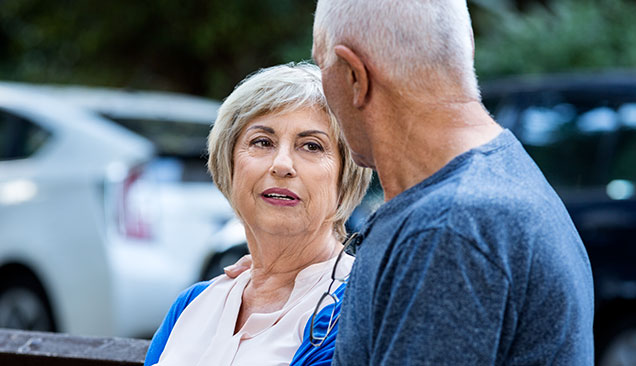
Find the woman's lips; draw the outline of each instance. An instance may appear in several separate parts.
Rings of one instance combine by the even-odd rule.
[[[273,205],[282,206],[294,206],[300,203],[300,198],[293,192],[287,189],[281,188],[271,188],[262,192],[261,196],[263,200]]]

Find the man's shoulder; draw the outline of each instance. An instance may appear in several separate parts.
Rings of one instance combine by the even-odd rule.
[[[546,211],[558,211],[559,216],[566,214],[561,202],[549,189],[539,191],[537,187],[532,190],[525,189],[521,187],[508,177],[492,176],[486,179],[477,177],[481,174],[472,171],[456,176],[451,180],[413,194],[410,201],[403,204],[400,210],[386,215],[384,219],[395,222],[389,227],[413,232],[417,232],[442,227],[456,228],[460,231],[469,222],[475,225],[484,225],[492,229],[501,225],[511,225],[518,226],[536,220],[541,220]],[[394,223],[399,220],[400,224]]]
[[[503,266],[512,258],[523,258],[530,255],[536,250],[547,250],[558,242],[569,241],[578,246],[580,241],[568,213],[561,201],[539,172],[529,174],[505,170],[495,164],[488,165],[481,162],[465,165],[463,170],[436,184],[412,192],[409,202],[402,205],[401,210],[384,216],[389,222],[382,225],[384,234],[402,242],[408,238],[426,237],[428,232],[442,230],[480,252],[494,262]]]
[[[419,194],[414,194],[406,213],[417,221],[422,218],[434,218],[436,222],[441,219],[446,220],[449,225],[461,227],[464,220],[481,223],[490,227],[505,225],[522,226],[546,220],[552,220],[557,217],[566,222],[570,219],[561,200],[534,163],[523,150],[514,145],[484,154],[474,153],[447,177],[419,190]]]
[[[520,258],[531,255],[537,245],[549,251],[549,247],[567,240],[579,246],[580,240],[564,205],[537,167],[518,144],[511,143],[496,149],[481,149],[458,158],[433,176],[408,190],[393,204],[390,200],[386,209],[381,208],[374,227],[376,239],[400,242],[435,229],[442,229],[462,238],[463,243],[477,249],[497,263],[507,262],[509,257]]]

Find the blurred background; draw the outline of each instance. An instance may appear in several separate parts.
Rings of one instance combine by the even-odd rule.
[[[0,5],[0,327],[49,330],[81,334],[150,337],[178,292],[197,281],[213,277],[247,251],[241,226],[205,171],[205,140],[221,100],[231,92],[235,84],[257,69],[277,64],[310,59],[314,0],[75,1],[1,0]],[[598,365],[636,365],[636,37],[636,0],[469,0],[476,40],[476,66],[485,104],[497,121],[515,133],[562,197],[586,245],[594,271],[596,291],[595,333]],[[382,202],[382,190],[376,182],[347,225],[353,230]]]
[[[106,2],[81,1],[3,0],[0,4],[0,77],[5,80],[107,86],[175,91],[221,99],[228,94],[236,83],[258,68],[310,58],[312,21],[314,0],[290,0],[178,1],[174,0],[136,1],[115,0]],[[633,67],[636,61],[636,24],[632,19],[636,9],[634,0],[469,0],[475,30],[477,47],[476,66],[481,81],[503,75],[626,67]]]

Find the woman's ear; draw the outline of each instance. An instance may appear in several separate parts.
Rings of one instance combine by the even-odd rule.
[[[347,86],[352,91],[354,108],[362,108],[366,104],[369,91],[369,76],[368,71],[362,59],[352,50],[348,47],[343,45],[338,45],[334,47],[335,55],[343,62],[347,72],[346,79]]]

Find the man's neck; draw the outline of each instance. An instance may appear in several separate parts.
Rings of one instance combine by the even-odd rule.
[[[471,149],[489,142],[503,130],[490,116],[480,103],[476,101],[461,102],[431,104],[419,103],[399,108],[391,108],[392,113],[375,122],[380,127],[373,130],[372,141],[375,167],[385,192],[385,200],[387,201],[434,174],[457,156]]]

